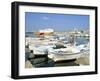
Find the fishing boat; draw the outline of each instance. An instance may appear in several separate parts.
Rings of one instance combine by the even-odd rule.
[[[84,48],[84,46],[80,48],[79,47],[81,46],[68,46],[67,48],[53,49],[48,50],[48,57],[52,59],[56,62],[56,61],[67,60],[71,60],[79,58],[85,54],[88,54],[89,52],[89,50]]]
[[[55,48],[49,49],[48,52],[48,57],[52,59],[56,62],[56,61],[67,60],[71,60],[80,58],[80,57],[85,55],[83,54],[89,54],[89,42],[88,44],[84,44],[76,45],[75,37],[74,33],[72,36],[71,34],[71,39],[69,39],[69,40],[66,44],[65,43],[62,47],[60,43],[60,47],[59,45],[55,47],[57,48]]]

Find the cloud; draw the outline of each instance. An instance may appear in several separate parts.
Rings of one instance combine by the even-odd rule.
[[[50,18],[46,16],[43,17],[44,20],[48,20]]]

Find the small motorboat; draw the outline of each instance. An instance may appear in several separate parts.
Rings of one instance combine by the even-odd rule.
[[[52,59],[56,62],[56,61],[67,60],[71,60],[79,58],[84,54],[88,54],[89,52],[89,50],[87,49],[85,49],[84,45],[82,49],[82,46],[80,49],[79,46],[69,46],[65,48],[56,49],[52,49],[54,48],[48,50],[48,57]]]

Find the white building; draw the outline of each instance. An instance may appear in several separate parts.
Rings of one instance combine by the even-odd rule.
[[[53,33],[54,31],[54,29],[48,28],[46,29],[42,29],[38,31],[41,33]]]

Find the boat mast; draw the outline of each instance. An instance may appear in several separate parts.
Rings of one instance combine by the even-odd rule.
[[[69,36],[70,38],[70,44],[73,46],[75,46],[76,42],[75,41],[77,32],[75,28],[74,27],[74,31],[70,32]]]

